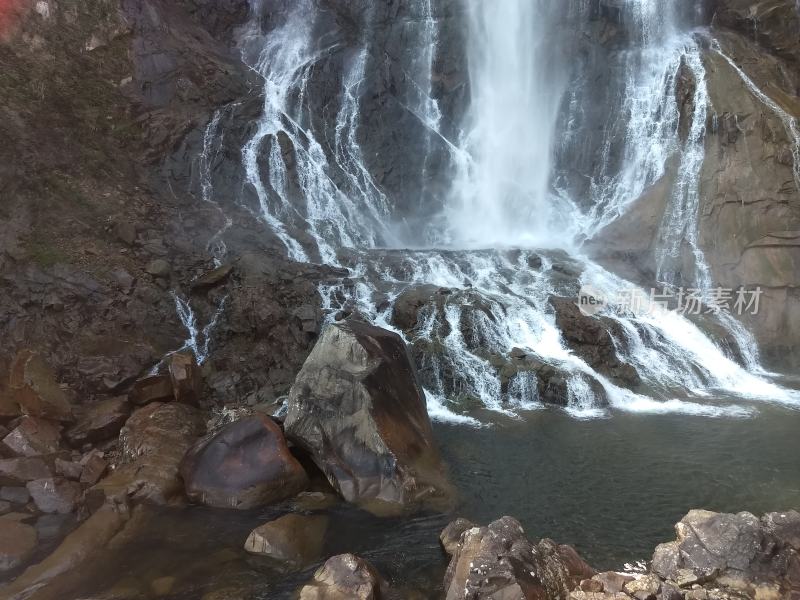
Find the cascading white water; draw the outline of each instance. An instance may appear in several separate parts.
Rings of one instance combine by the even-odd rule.
[[[342,64],[337,98],[326,98],[325,105],[335,107],[333,133],[326,135],[309,112],[312,71],[328,49],[318,47],[313,37],[314,9],[310,0],[298,1],[283,24],[265,36],[258,25],[246,35],[244,57],[264,79],[264,111],[242,154],[248,181],[258,198],[260,214],[296,261],[316,257],[322,262],[351,268],[348,281],[319,290],[331,318],[340,309],[356,310],[380,325],[392,328],[392,303],[408,288],[426,283],[442,290],[437,300],[422,307],[414,330],[402,332],[414,349],[434,418],[475,425],[479,422],[459,408],[461,403],[478,401],[483,408],[510,416],[538,405],[537,375],[524,371],[505,381],[499,368],[515,347],[564,374],[569,411],[580,416],[602,415],[601,399],[620,410],[738,416],[750,415],[754,408],[741,402],[714,403],[709,398],[718,391],[729,398],[797,403],[795,396],[736,364],[696,326],[679,314],[659,309],[642,313],[609,314],[623,339],[615,340],[619,357],[636,369],[646,392],[635,393],[597,372],[568,348],[557,327],[549,298],[577,293],[576,279],[567,284],[561,274],[565,264],[580,275],[580,282],[612,297],[625,289],[645,294],[579,255],[574,239],[585,239],[615,219],[665,174],[672,159],[679,167],[661,235],[662,276],[671,279],[670,260],[685,241],[695,254],[697,284],[708,290],[712,284],[697,239],[698,184],[708,103],[700,47],[679,22],[675,1],[629,0],[622,5],[623,20],[635,42],[625,55],[617,116],[628,121],[612,128],[592,187],[589,211],[553,187],[553,163],[558,119],[567,93],[569,55],[552,32],[561,19],[584,15],[588,3],[576,0],[564,4],[530,0],[464,0],[469,25],[470,104],[458,143],[449,143],[455,183],[442,202],[441,216],[417,237],[438,240],[442,250],[377,250],[378,245],[400,247],[390,234],[393,214],[390,201],[371,177],[358,141],[370,53],[368,34]],[[437,43],[437,0],[414,0],[404,37],[421,45],[406,64],[408,89],[397,95],[431,134],[441,136],[442,109],[431,94]],[[692,125],[685,142],[679,137],[680,113],[675,95],[676,76],[682,63],[697,78]],[[621,169],[609,158],[612,134],[625,131]],[[750,344],[745,332],[732,318],[727,328],[738,333],[741,346]],[[577,94],[567,99],[569,110],[581,110]],[[569,254],[535,250],[544,247],[567,248]]]
[[[480,247],[549,245],[554,242],[553,227],[555,214],[550,187],[553,143],[558,112],[566,83],[565,70],[557,61],[558,53],[547,47],[552,40],[549,29],[560,7],[555,3],[520,0],[498,0],[494,2],[468,2],[470,45],[469,58],[472,101],[460,146],[468,160],[458,160],[458,171],[450,200],[445,209],[448,243],[464,247]]]

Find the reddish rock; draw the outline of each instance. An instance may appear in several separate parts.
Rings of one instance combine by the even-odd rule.
[[[9,519],[0,519],[0,573],[14,569],[25,563],[32,555],[36,547],[37,541],[37,534],[34,527]]]
[[[181,466],[181,472],[188,497],[193,501],[215,507],[245,509],[276,502],[292,497],[304,489],[308,482],[304,469],[291,453],[279,427],[269,417],[258,415],[237,421],[225,427],[215,435],[196,444],[187,454]]]
[[[9,391],[13,399],[22,409],[24,413],[34,416],[65,422],[73,421],[72,408],[65,394],[58,384],[54,373],[41,356],[29,350],[23,350],[18,353],[11,367]]]
[[[93,451],[82,460],[83,468],[80,478],[80,483],[91,486],[95,485],[102,477],[105,473],[108,467],[108,463],[99,452]]]
[[[72,512],[76,507],[82,495],[82,489],[80,484],[61,478],[37,479],[28,483],[27,488],[35,504],[41,512],[48,513],[66,514]]]
[[[180,498],[184,488],[179,476],[179,466],[185,454],[206,428],[201,414],[197,409],[184,404],[172,402],[168,404],[153,403],[135,411],[122,429],[120,435],[121,464],[108,476],[92,489],[108,498],[121,499],[129,497],[134,500],[158,504],[165,504]]]
[[[171,380],[169,376],[161,375],[157,375],[141,379],[135,382],[128,396],[128,400],[134,405],[141,406],[156,402],[170,402],[175,399]]]
[[[18,426],[3,438],[3,444],[17,455],[31,457],[57,453],[60,449],[60,426],[53,422],[38,418],[26,416],[22,418]]]
[[[51,477],[52,473],[49,467],[41,458],[33,457],[21,457],[16,458],[0,460],[0,481],[9,481],[19,483],[25,483],[29,481]]]
[[[88,443],[95,443],[109,439],[117,435],[130,414],[130,406],[125,397],[118,397],[102,401],[89,407],[86,413],[71,430],[66,433],[66,437],[71,444],[78,446]]]
[[[169,370],[174,396],[177,401],[192,404],[196,404],[199,398],[201,389],[201,380],[198,366],[192,352],[180,352],[172,355],[169,360]]]

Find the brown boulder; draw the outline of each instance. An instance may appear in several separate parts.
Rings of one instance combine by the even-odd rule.
[[[550,600],[556,598],[567,598],[572,590],[578,586],[581,581],[592,577],[596,572],[582,560],[572,547],[556,544],[550,540],[545,539],[534,545],[527,539],[519,522],[510,517],[504,517],[485,527],[472,527],[463,531],[456,545],[448,544],[454,552],[444,580],[447,600],[474,598],[509,598],[529,600]]]
[[[60,478],[37,479],[28,483],[27,488],[36,506],[41,512],[50,513],[66,514],[74,511],[82,495],[82,489],[79,483]]]
[[[22,409],[28,415],[50,419],[63,422],[70,422],[73,418],[71,406],[65,394],[59,385],[53,372],[41,356],[29,350],[22,350],[17,355],[11,367],[9,391],[13,399]]]
[[[209,438],[200,441],[188,452],[181,465],[181,473],[188,497],[195,502],[221,508],[247,509],[280,501],[294,496],[306,487],[308,479],[303,468],[290,452],[280,428],[270,419],[262,414],[231,423]]]
[[[447,498],[450,492],[434,440],[424,397],[404,343],[398,334],[357,321],[345,321],[327,327],[308,358],[291,389],[285,427],[287,437],[305,448],[333,486],[346,500],[376,511],[395,511],[429,500]]]
[[[331,557],[314,575],[313,580],[299,591],[299,600],[379,600],[385,597],[388,591],[388,585],[373,566],[367,561],[352,554],[345,554]]]
[[[91,406],[86,413],[73,428],[66,433],[67,440],[75,446],[80,446],[87,443],[94,443],[108,439],[117,435],[130,414],[130,406],[123,396],[102,401]]]
[[[204,431],[205,424],[199,411],[191,406],[179,403],[152,403],[134,412],[121,431],[120,438],[121,464],[107,477],[92,489],[111,498],[129,497],[134,500],[158,504],[166,504],[181,497],[183,487],[179,474],[179,467],[185,453]]]
[[[197,404],[201,390],[201,383],[199,369],[193,352],[180,352],[172,355],[169,360],[169,372],[174,396],[177,401],[192,404]]]
[[[228,264],[229,265],[223,265],[205,273],[194,280],[191,284],[191,289],[194,291],[199,291],[208,289],[219,285],[227,280],[233,269],[232,265]]]
[[[61,438],[60,431],[60,426],[53,422],[33,417],[26,416],[21,419],[17,427],[4,437],[3,444],[17,455],[31,457],[52,454],[57,452],[61,449],[60,442]]]
[[[156,375],[141,379],[135,382],[128,395],[128,399],[133,405],[142,406],[155,402],[169,402],[175,399],[172,382],[169,376],[161,375]]]
[[[80,477],[80,483],[91,486],[97,483],[105,473],[108,467],[108,463],[103,457],[101,453],[97,451],[93,451],[86,456],[82,461],[82,471]]]
[[[290,567],[299,568],[312,563],[321,556],[328,524],[328,517],[321,515],[307,515],[289,514],[260,526],[252,531],[245,542],[244,548],[249,553],[261,555],[286,563]]]
[[[0,573],[15,569],[25,563],[32,556],[37,544],[37,533],[34,527],[15,521],[7,519],[0,519]]]

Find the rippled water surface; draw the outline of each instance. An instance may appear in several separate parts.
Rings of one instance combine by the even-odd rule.
[[[757,513],[800,506],[800,412],[758,405],[758,417],[744,419],[706,418],[683,415],[640,415],[616,412],[604,419],[578,420],[558,409],[544,409],[525,414],[523,419],[481,428],[436,424],[435,432],[462,498],[456,514],[483,523],[508,513],[520,519],[531,538],[547,537],[574,545],[595,567],[622,569],[626,564],[649,558],[656,544],[674,538],[672,527],[691,507],[724,511],[748,510]],[[214,591],[213,600],[247,598],[289,598],[294,590],[311,576],[317,564],[295,574],[280,573],[267,559],[247,555],[241,547],[250,529],[286,511],[280,508],[250,512],[221,511],[193,508],[150,510],[133,539],[84,572],[90,581],[79,586],[83,592],[148,590],[158,578],[175,577],[172,599],[198,599]],[[380,519],[343,505],[332,509],[325,556],[352,551],[371,560],[396,586],[426,590],[427,597],[438,598],[446,562],[438,544],[438,533],[454,515],[426,515],[411,519]]]

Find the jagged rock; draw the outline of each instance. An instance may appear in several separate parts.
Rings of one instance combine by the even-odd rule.
[[[659,577],[653,574],[649,574],[635,579],[624,584],[623,591],[637,600],[655,600],[661,589],[661,581]]]
[[[581,581],[579,585],[580,590],[585,592],[594,593],[599,593],[604,591],[604,587],[603,583],[595,577],[591,579],[586,579]]]
[[[105,473],[109,465],[101,453],[94,451],[85,456],[82,462],[82,471],[80,477],[80,483],[91,486],[97,483]]]
[[[0,481],[9,481],[17,483],[26,483],[33,480],[52,477],[52,473],[45,461],[40,458],[34,457],[21,457],[15,458],[0,460]]]
[[[54,465],[56,474],[60,475],[70,480],[77,481],[80,479],[83,467],[79,462],[69,461],[56,457]]]
[[[198,442],[187,454],[181,465],[181,473],[188,497],[193,501],[213,507],[247,509],[280,501],[292,497],[306,487],[308,479],[303,468],[290,452],[280,428],[269,417],[257,415],[231,423],[210,438]]]
[[[133,386],[128,395],[128,399],[133,405],[142,406],[154,402],[169,402],[175,399],[172,382],[170,377],[165,375],[155,375],[138,380]]]
[[[195,358],[193,352],[180,352],[172,355],[169,360],[169,371],[174,397],[179,402],[183,402],[189,404],[195,404],[198,402],[201,390],[201,380],[198,366]]]
[[[589,592],[581,590],[575,590],[569,593],[569,600],[630,600],[630,596],[621,592],[612,593],[610,592]]]
[[[53,422],[33,417],[26,416],[22,418],[18,426],[3,438],[3,444],[19,456],[32,457],[56,453],[60,450],[61,446],[60,426]]]
[[[53,372],[41,356],[29,350],[22,350],[17,355],[11,368],[9,390],[15,402],[19,404],[27,415],[65,422],[73,421],[72,408],[66,396],[60,387]]]
[[[296,568],[310,564],[319,558],[322,551],[328,524],[328,517],[320,515],[305,515],[289,514],[260,526],[252,531],[245,542],[244,549],[250,553],[266,556]]]
[[[440,541],[444,550],[449,556],[453,556],[457,550],[460,543],[465,532],[476,526],[470,521],[463,518],[458,518],[447,525],[440,535]]]
[[[0,573],[16,569],[27,561],[35,550],[38,540],[35,527],[9,520],[0,519]]]
[[[391,321],[392,325],[405,332],[409,332],[417,326],[418,318],[418,314],[421,308],[431,302],[441,289],[436,285],[422,284],[409,287],[400,294],[394,302],[392,309],[392,314]]]
[[[153,259],[146,267],[146,272],[156,278],[168,278],[172,270],[171,265],[165,259]]]
[[[233,271],[233,265],[227,264],[216,268],[196,278],[191,284],[191,288],[196,291],[208,289],[224,283]]]
[[[134,412],[120,432],[121,465],[92,489],[112,499],[129,497],[134,500],[158,504],[166,504],[180,497],[183,491],[183,486],[179,476],[179,466],[186,452],[205,430],[205,424],[198,410],[183,403],[152,403]]]
[[[741,572],[746,571],[759,553],[764,535],[759,521],[754,515],[744,512],[735,515],[715,513],[702,510],[692,510],[675,527],[678,541],[668,544],[662,544],[655,551],[652,570],[664,579],[674,579],[680,569],[689,569],[700,579],[704,580],[724,573],[730,569]]]
[[[78,446],[88,443],[94,443],[106,440],[117,435],[130,414],[130,406],[123,396],[102,401],[90,406],[88,410],[75,426],[66,433],[66,437],[71,444]]]
[[[623,591],[625,584],[633,580],[633,577],[611,571],[596,574],[593,579],[598,581],[602,584],[604,592],[611,593],[619,593]]]
[[[792,511],[768,513],[762,517],[761,522],[765,533],[796,550],[800,552],[800,512],[793,510]]]
[[[37,479],[28,483],[27,488],[36,506],[41,512],[65,514],[74,511],[82,495],[82,488],[78,483],[61,478]]]
[[[388,590],[388,584],[369,562],[352,554],[343,554],[328,559],[322,567],[316,571],[311,582],[299,590],[299,600],[379,600],[384,597]]]
[[[612,337],[609,329],[614,326],[613,322],[583,314],[573,299],[550,296],[550,303],[555,310],[557,325],[567,345],[597,371],[618,380],[628,387],[640,384],[640,379],[634,367],[621,361],[617,355]]]
[[[285,426],[287,437],[306,448],[337,491],[348,501],[379,509],[394,510],[436,497],[445,498],[449,492],[438,451],[435,445],[424,397],[403,341],[397,334],[363,323],[347,321],[328,326],[301,370],[291,391]]]
[[[550,540],[545,539],[534,545],[527,539],[519,522],[510,517],[504,517],[485,527],[473,527],[464,531],[449,564],[445,578],[445,589],[448,600],[475,598],[518,598],[544,600],[555,598],[567,598],[580,581],[590,578],[596,573],[568,546],[559,546]]]

